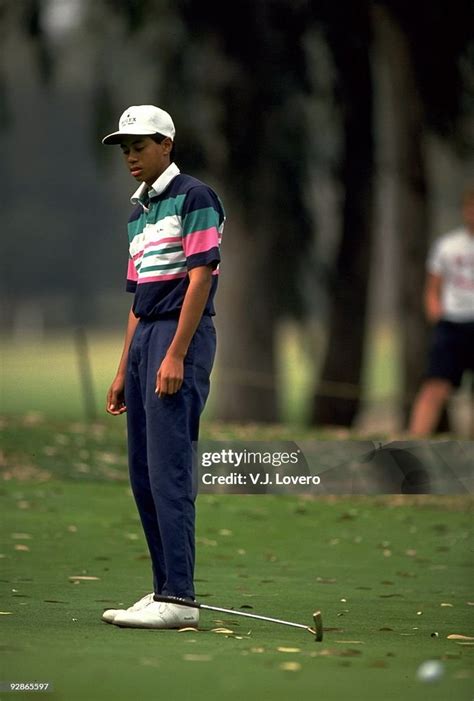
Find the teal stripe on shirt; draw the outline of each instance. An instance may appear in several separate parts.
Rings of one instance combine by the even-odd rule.
[[[143,267],[139,268],[141,273],[161,270],[167,270],[175,268],[186,270],[186,263],[184,262],[182,263],[171,263],[151,266]]]
[[[196,231],[206,230],[212,227],[219,227],[219,213],[212,207],[208,207],[192,211],[183,218],[183,236],[185,236]]]
[[[156,202],[153,198],[150,201],[150,210],[147,216],[147,223],[154,224],[168,216],[180,216],[184,200],[186,196],[184,193],[175,197],[171,197],[161,201]]]
[[[158,249],[153,249],[144,253],[143,258],[161,254],[165,254],[177,252],[183,252],[183,256],[184,254],[182,246],[175,246],[171,247],[165,247]]]

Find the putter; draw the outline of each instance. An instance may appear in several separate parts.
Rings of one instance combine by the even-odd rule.
[[[203,604],[178,597],[155,595],[155,601],[159,601],[177,604],[199,609],[234,615],[261,620],[273,623],[299,628],[305,630],[315,636],[315,641],[320,643],[323,639],[323,628],[321,612],[319,611],[314,612],[313,617],[314,627],[312,627],[302,624],[250,613]]]

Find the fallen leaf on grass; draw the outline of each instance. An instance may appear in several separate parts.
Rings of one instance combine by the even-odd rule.
[[[285,662],[281,664],[280,663],[279,668],[285,671],[297,671],[301,670],[302,666],[300,663],[296,662]]]
[[[240,622],[235,620],[235,619],[231,620],[221,619],[213,619],[213,623],[214,623],[219,627],[226,627],[231,625],[236,626],[240,626]]]
[[[324,584],[333,584],[337,582],[338,581],[334,578],[332,578],[318,577],[320,576],[316,577],[316,582]]]
[[[472,671],[468,669],[462,669],[455,673],[453,676],[454,679],[468,679],[472,677]]]
[[[141,658],[139,661],[141,665],[146,666],[155,667],[159,667],[160,665],[158,661],[156,659],[152,658]]]
[[[78,576],[70,576],[67,578],[71,581],[95,581],[100,580],[100,578],[95,576],[86,576],[80,575]]]
[[[191,627],[185,627],[184,628],[180,628],[179,627],[178,632],[199,632],[197,628]]]
[[[32,538],[31,534],[25,533],[12,533],[11,536],[14,539],[23,540],[27,540]]]
[[[13,613],[14,612],[10,612],[0,611],[0,615],[12,615]]]
[[[301,650],[300,648],[290,647],[277,647],[276,649],[281,652],[288,653],[294,653],[301,652]]]
[[[186,654],[182,656],[185,661],[207,662],[212,660],[212,656],[211,655],[199,654]]]
[[[210,631],[218,634],[233,634],[234,632],[233,630],[220,627],[222,628],[214,628]]]
[[[462,635],[460,634],[451,634],[447,636],[447,639],[454,640],[474,641],[474,637]]]
[[[218,544],[216,540],[209,539],[204,537],[199,537],[201,538],[196,538],[196,542],[199,544],[209,546],[217,546],[217,544]]]
[[[13,548],[17,551],[30,551],[30,549],[28,546],[21,544],[16,544]]]
[[[379,598],[394,598],[398,597],[399,598],[403,598],[403,595],[398,593],[392,593],[388,594],[381,594],[380,593]]]
[[[355,650],[349,649],[342,650],[337,648],[326,648],[320,651],[310,653],[311,656],[332,656],[349,657],[353,657],[361,655],[363,653],[359,650]]]
[[[454,605],[450,603],[444,603],[444,602],[439,605],[442,607],[454,607]]]

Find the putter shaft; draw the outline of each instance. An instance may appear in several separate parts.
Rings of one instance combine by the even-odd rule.
[[[317,642],[321,642],[323,638],[323,631],[321,613],[318,611],[313,614],[314,628],[306,625],[266,616],[259,615],[241,611],[203,604],[178,597],[156,595],[155,600],[187,606],[193,608],[202,609],[220,613],[240,616],[280,624],[305,630],[314,635]]]
[[[224,613],[246,617],[280,624],[299,628],[309,630],[309,627],[303,624],[296,623],[274,618],[235,610],[222,608],[203,604],[199,604],[199,609],[205,609],[217,612]]]

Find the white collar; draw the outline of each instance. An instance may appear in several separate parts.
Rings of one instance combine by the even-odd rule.
[[[180,170],[177,165],[173,161],[161,174],[150,188],[144,181],[133,194],[131,198],[131,203],[135,205],[139,203],[143,204],[142,200],[148,195],[148,198],[161,194],[166,188],[174,177],[180,173]]]

